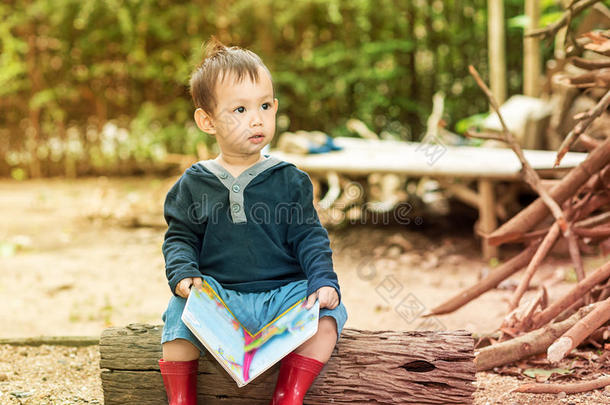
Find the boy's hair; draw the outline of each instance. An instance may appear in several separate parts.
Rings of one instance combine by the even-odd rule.
[[[209,114],[213,113],[217,103],[215,91],[216,85],[221,82],[231,73],[235,75],[237,81],[240,82],[247,74],[253,82],[258,81],[258,68],[261,67],[267,70],[271,79],[271,74],[258,55],[251,51],[236,46],[228,47],[212,36],[205,46],[203,60],[194,70],[191,75],[190,82],[190,91],[194,104],[196,108],[201,108]]]

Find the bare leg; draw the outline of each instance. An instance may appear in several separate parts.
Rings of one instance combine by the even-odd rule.
[[[164,361],[191,361],[200,358],[200,353],[199,349],[187,340],[183,339],[175,339],[175,340],[167,342],[162,345],[163,357]]]
[[[337,327],[335,319],[329,316],[324,316],[319,321],[318,330],[315,335],[297,348],[294,353],[317,360],[325,364],[329,359],[335,347],[338,334]]]

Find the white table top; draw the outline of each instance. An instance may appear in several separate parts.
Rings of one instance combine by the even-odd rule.
[[[285,153],[278,150],[271,150],[269,154],[294,164],[303,170],[310,172],[323,172],[334,171],[339,173],[363,175],[378,172],[403,174],[415,176],[462,177],[512,180],[520,178],[521,165],[515,153],[510,149],[438,145],[426,143],[410,143],[406,142],[339,137],[334,139],[336,145],[343,146],[343,150],[320,154],[310,154],[306,155]],[[556,156],[556,151],[524,150],[524,155],[535,170],[552,169]],[[575,167],[586,158],[588,154],[570,152],[565,155],[559,168],[564,169]]]

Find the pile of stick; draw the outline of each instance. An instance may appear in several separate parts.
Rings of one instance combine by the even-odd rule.
[[[523,276],[510,301],[509,311],[500,328],[499,338],[476,353],[477,370],[485,370],[516,361],[532,355],[546,352],[549,362],[558,362],[582,342],[591,342],[601,347],[596,341],[609,339],[610,332],[610,260],[590,274],[585,273],[581,253],[592,254],[597,248],[604,254],[610,253],[610,126],[605,126],[602,140],[585,139],[583,143],[590,152],[586,160],[552,185],[544,184],[525,159],[519,145],[499,115],[505,131],[498,138],[510,145],[521,161],[524,180],[541,196],[492,233],[485,236],[492,245],[521,242],[526,246],[523,251],[501,265],[488,276],[430,311],[428,316],[450,313],[498,285],[504,279],[525,268]],[[562,237],[567,241],[578,282],[569,292],[549,305],[546,288],[542,286],[532,299],[522,302],[523,293],[528,289],[532,277],[552,248]],[[598,81],[591,85],[604,91],[603,97],[587,112],[575,117],[576,124],[558,150],[557,163],[576,141],[585,137],[589,127],[601,115],[607,112],[610,101],[610,82]],[[493,109],[499,114],[499,108],[491,93],[472,66],[471,73],[488,97]],[[569,389],[586,390],[610,384],[609,377]],[[533,388],[529,386],[521,390],[529,392],[541,392],[539,385]],[[603,49],[610,49],[610,38],[606,38],[604,44],[597,45]]]
[[[552,91],[551,101],[554,107],[547,133],[547,138],[549,146],[560,149],[562,156],[567,150],[567,145],[572,144],[575,138],[582,134],[582,126],[588,126],[587,134],[581,135],[580,141],[585,148],[597,139],[603,138],[605,129],[610,125],[610,114],[602,111],[597,120],[593,124],[582,119],[596,104],[601,107],[605,104],[599,102],[605,94],[604,89],[610,88],[610,31],[604,32],[591,32],[584,35],[581,41],[584,51],[581,56],[573,56],[556,65],[563,67],[551,75],[550,80]],[[608,20],[610,20],[610,9],[598,3],[606,10]],[[579,124],[575,126],[575,120],[581,120]]]

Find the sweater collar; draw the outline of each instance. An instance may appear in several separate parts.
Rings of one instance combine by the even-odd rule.
[[[276,166],[281,163],[287,163],[275,157],[264,154],[265,158],[246,169],[236,178],[231,175],[222,165],[213,160],[205,160],[197,163],[210,172],[228,189],[229,193],[230,212],[231,212],[233,223],[242,223],[247,222],[244,206],[244,191],[248,184],[260,174],[272,167]]]

